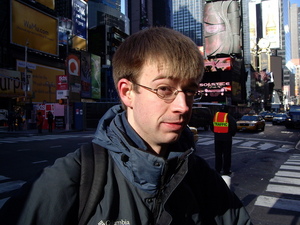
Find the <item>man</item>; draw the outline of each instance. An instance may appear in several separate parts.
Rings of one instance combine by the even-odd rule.
[[[123,107],[119,106],[112,107],[103,117],[100,121],[93,142],[108,150],[108,167],[104,193],[88,221],[87,225],[118,224],[143,225],[158,224],[165,225],[218,224],[237,225],[251,224],[248,214],[238,199],[227,187],[222,178],[201,159],[194,154],[194,144],[192,135],[187,126],[191,113],[194,95],[198,92],[198,84],[203,74],[203,59],[197,47],[190,39],[178,32],[167,28],[150,28],[134,34],[126,39],[116,52],[113,59],[113,76]],[[25,225],[30,224],[77,224],[78,200],[78,188],[80,175],[80,152],[76,151],[62,159],[58,159],[52,167],[46,169],[40,177],[34,183],[17,224]]]
[[[213,119],[213,123],[212,130],[214,132],[215,140],[215,170],[219,173],[226,176],[231,176],[231,158],[232,142],[232,138],[236,133],[237,129],[237,125],[235,119],[229,114],[226,106],[222,104],[220,111],[215,114]]]
[[[36,120],[38,132],[40,135],[42,132],[43,125],[44,119],[41,112],[38,112],[36,118]]]
[[[48,132],[51,133],[52,133],[53,125],[53,121],[54,117],[51,111],[48,111],[47,115],[48,123]]]

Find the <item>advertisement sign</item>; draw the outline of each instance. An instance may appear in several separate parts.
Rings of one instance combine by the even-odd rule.
[[[202,94],[201,102],[220,102],[218,103],[226,102],[228,97],[229,98],[230,98],[232,93],[232,72],[230,71],[219,71],[215,72],[205,72],[202,80],[199,85],[200,91]]]
[[[69,97],[68,84],[68,79],[67,75],[57,75],[56,78],[56,98],[57,100],[62,99],[67,99],[68,95]]]
[[[78,56],[74,54],[70,54],[67,58],[67,75],[80,76],[80,60]]]
[[[241,25],[239,2],[237,1],[214,1],[205,4],[203,21],[204,25],[205,51],[207,56],[214,56],[218,54],[225,54],[240,53],[241,49],[240,42],[241,44],[240,35]]]
[[[86,98],[91,98],[91,87],[92,89],[91,82],[91,58],[90,54],[86,52],[82,52],[81,55],[81,97]]]
[[[40,3],[44,5],[53,10],[55,9],[55,0],[35,0],[35,1]]]
[[[205,71],[208,72],[226,71],[230,71],[231,69],[231,59],[230,57],[227,57],[223,58],[219,58],[205,59],[204,61],[205,67]]]
[[[24,96],[25,94],[25,82],[24,71],[25,67],[20,73],[20,71],[16,71],[3,69],[0,68],[0,96],[6,97],[20,96]],[[30,88],[27,88],[27,92],[28,96],[32,96],[31,95],[30,87],[32,86],[32,75],[29,73],[27,73],[27,86]]]
[[[265,38],[269,40],[270,44],[270,48],[273,49],[280,48],[280,28],[279,30],[280,24],[280,19],[279,12],[280,14],[279,1],[277,0],[270,0],[268,1],[262,1],[262,20],[263,34],[263,38]]]
[[[56,18],[47,15],[15,0],[12,0],[11,9],[11,43],[19,45],[24,46],[28,43],[28,48],[33,49],[50,54],[54,55],[58,55],[58,22]]]
[[[31,75],[32,73],[32,101],[35,102],[50,102],[56,99],[56,89],[55,85],[51,86],[48,84],[56,84],[56,76],[59,75],[63,74],[66,72],[64,70],[52,67],[50,67],[42,65],[29,62],[27,62],[27,67],[30,72]],[[24,61],[18,60],[17,59],[17,64],[16,66],[18,71],[24,71],[24,65],[25,65]]]
[[[91,55],[91,75],[92,93],[92,98],[96,99],[100,99],[101,95],[101,60],[100,56],[99,56],[92,54]]]
[[[67,45],[68,38],[70,38],[69,35],[72,34],[72,20],[71,20],[67,18],[61,18],[63,17],[59,18],[59,44],[62,45]]]
[[[257,21],[257,17],[255,16],[249,16],[249,28],[250,44],[250,48],[253,49],[255,48],[257,40],[257,26],[256,28]],[[248,8],[249,10],[249,15],[256,15],[256,2],[249,2]]]
[[[76,49],[87,49],[86,45],[87,33],[87,4],[85,1],[79,0],[73,0],[72,16],[73,26],[73,31],[74,37],[72,41],[73,43],[73,48]]]

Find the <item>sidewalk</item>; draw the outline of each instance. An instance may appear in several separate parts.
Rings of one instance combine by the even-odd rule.
[[[20,130],[12,131],[8,131],[8,128],[3,126],[0,126],[0,138],[3,137],[8,137],[25,136],[44,135],[58,134],[74,132],[82,132],[86,131],[93,132],[95,131],[95,129],[79,130],[73,130],[57,129],[53,129],[52,133],[49,133],[48,130],[43,130],[42,134],[39,134],[37,129]]]

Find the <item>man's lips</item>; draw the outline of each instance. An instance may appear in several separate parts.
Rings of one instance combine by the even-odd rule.
[[[180,121],[181,122],[175,121],[166,121],[162,123],[169,127],[173,129],[177,130],[181,129],[184,125],[184,123]]]

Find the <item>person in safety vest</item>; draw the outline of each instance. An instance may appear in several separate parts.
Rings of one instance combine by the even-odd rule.
[[[215,142],[215,170],[219,173],[223,175],[231,175],[231,157],[232,141],[232,137],[236,134],[237,128],[236,122],[234,118],[229,114],[226,106],[222,105],[220,111],[215,114],[213,118],[212,131],[214,132]]]

